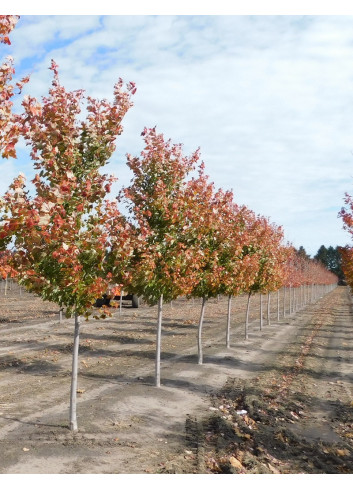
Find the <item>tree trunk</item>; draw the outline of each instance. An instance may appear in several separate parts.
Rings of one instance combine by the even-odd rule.
[[[247,341],[248,337],[248,332],[249,316],[250,300],[251,296],[251,292],[250,291],[248,295],[247,308],[246,313],[245,330],[245,338]]]
[[[263,301],[262,294],[260,291],[260,331],[262,330],[263,322]]]
[[[281,320],[280,319],[280,289],[278,289],[277,292],[277,321]]]
[[[123,314],[122,313],[122,304],[123,296],[123,292],[121,289],[120,293],[119,306],[119,315]]]
[[[286,315],[285,303],[286,297],[286,287],[284,287],[283,302],[283,316],[285,319]]]
[[[228,300],[228,308],[227,321],[226,340],[226,347],[229,348],[230,348],[230,331],[231,313],[231,301],[232,297],[233,296],[229,295]]]
[[[202,330],[204,315],[206,301],[206,297],[203,297],[202,300],[201,312],[198,330],[198,363],[200,366],[203,362],[202,340]]]
[[[291,288],[291,284],[289,287],[289,312],[290,316],[292,312],[292,299]]]
[[[161,345],[161,341],[162,319],[163,299],[163,295],[161,295],[159,299],[158,306],[157,332],[156,339],[156,350],[155,373],[155,385],[156,387],[160,387],[160,363]]]
[[[293,289],[293,302],[292,300],[293,308],[293,312],[295,315],[296,309],[296,290],[294,286]]]
[[[270,292],[268,292],[267,309],[267,324],[270,325],[270,299],[271,295],[270,297]]]
[[[298,310],[298,287],[294,287],[296,288],[293,288],[293,311],[295,314]]]
[[[77,388],[78,366],[79,343],[80,323],[80,317],[76,313],[75,316],[74,342],[73,348],[72,367],[71,389],[70,400],[70,431],[77,431],[78,428],[77,423],[76,408]]]

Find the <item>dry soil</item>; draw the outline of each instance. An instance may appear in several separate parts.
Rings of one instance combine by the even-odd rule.
[[[156,308],[143,305],[135,310],[127,303],[109,319],[83,322],[80,343],[80,363],[77,410],[79,430],[73,434],[68,428],[68,421],[73,321],[66,318],[59,324],[58,308],[22,291],[14,284],[5,297],[2,290],[0,302],[0,474],[122,474],[193,473],[298,474],[303,473],[332,474],[353,473],[353,320],[351,295],[346,287],[340,287],[294,314],[277,319],[276,298],[273,294],[270,323],[265,318],[260,332],[258,297],[253,297],[249,338],[244,340],[245,296],[233,300],[231,348],[225,348],[226,298],[212,299],[207,303],[203,338],[204,364],[198,366],[196,335],[201,301],[179,300],[164,306],[162,343],[161,388],[154,387],[154,371]]]

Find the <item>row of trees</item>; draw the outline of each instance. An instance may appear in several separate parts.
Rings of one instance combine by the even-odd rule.
[[[347,283],[353,290],[353,247],[348,245],[339,249],[342,259],[342,269]],[[346,192],[344,201],[346,206],[342,208],[339,214],[343,222],[343,228],[348,231],[351,236],[353,236],[353,198]]]
[[[34,194],[27,191],[25,175],[21,174],[15,179],[1,201],[0,234],[0,249],[4,251],[7,266],[26,289],[65,308],[67,317],[75,316],[73,361],[70,404],[70,429],[77,430],[76,401],[80,317],[92,315],[94,302],[113,285],[141,296],[150,305],[158,304],[156,347],[156,386],[160,386],[160,353],[163,304],[182,296],[203,298],[198,331],[198,362],[202,363],[202,328],[207,299],[223,293],[229,297],[227,335],[227,347],[229,340],[231,297],[247,292],[249,300],[255,292],[268,293],[284,286],[295,287],[300,285],[336,283],[336,278],[320,265],[302,260],[290,245],[283,243],[283,229],[244,206],[237,205],[231,192],[216,190],[207,175],[198,150],[188,157],[183,155],[182,146],[167,140],[153,128],[145,128],[142,133],[146,146],[139,157],[127,156],[127,163],[133,174],[131,185],[122,189],[117,199],[109,200],[108,196],[114,177],[101,173],[114,151],[117,136],[122,132],[122,120],[132,105],[131,99],[137,89],[132,81],[125,86],[120,78],[113,89],[113,102],[85,97],[83,90],[68,92],[60,83],[57,65],[52,61],[53,82],[49,94],[40,101],[27,95],[23,97],[21,114],[12,114],[11,99],[14,93],[10,83],[14,71],[11,59],[0,75],[3,115],[0,129],[2,157],[15,156],[15,143],[20,135],[30,148],[36,174],[33,180]],[[2,42],[9,43],[8,35],[18,19],[13,16],[0,16]],[[127,217],[118,209],[123,203],[128,212]],[[86,117],[82,120],[81,110],[84,100]],[[248,318],[245,324],[245,336],[248,337]],[[27,78],[16,84],[20,90]]]
[[[322,263],[326,268],[337,276],[339,280],[339,283],[344,284],[345,279],[344,274],[342,268],[342,257],[340,251],[341,247],[337,246],[336,247],[330,246],[321,245],[316,253],[312,259]],[[306,251],[303,246],[300,246],[297,251],[298,254],[304,258],[310,260],[310,255]]]
[[[315,260],[319,261],[329,270],[333,273],[337,275],[340,283],[344,283],[345,277],[342,268],[342,257],[339,246],[334,247],[332,246],[327,247],[322,245],[318,250],[314,257]]]

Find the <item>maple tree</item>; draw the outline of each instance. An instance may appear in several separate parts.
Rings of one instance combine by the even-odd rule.
[[[53,82],[48,97],[44,97],[42,103],[29,96],[24,96],[21,134],[31,149],[31,157],[38,172],[32,182],[35,188],[35,194],[32,198],[26,188],[24,174],[17,177],[3,198],[0,237],[3,245],[11,243],[13,247],[12,263],[18,274],[20,284],[43,298],[66,308],[66,317],[75,316],[72,382],[70,401],[70,429],[77,430],[76,407],[76,396],[80,317],[90,315],[94,301],[105,293],[113,274],[107,270],[107,248],[111,243],[105,215],[114,216],[116,225],[119,217],[117,207],[105,200],[115,177],[100,173],[100,168],[107,163],[115,148],[115,139],[122,131],[121,121],[131,105],[130,96],[136,91],[134,83],[129,83],[125,90],[121,78],[114,87],[114,103],[87,97],[86,120],[79,120],[84,93],[82,89],[69,92],[60,84],[57,65],[52,60]]]
[[[11,43],[9,36],[9,35],[15,27],[20,17],[21,16],[15,15],[0,15],[0,43],[4,43],[5,44],[10,45]]]
[[[198,330],[197,342],[198,346],[198,364],[203,364],[202,337],[202,332],[206,303],[210,297],[215,297],[221,293],[222,279],[222,265],[219,258],[222,253],[222,247],[227,236],[229,212],[232,200],[231,192],[225,193],[220,189],[215,193],[213,183],[208,181],[208,177],[204,172],[204,165],[199,170],[199,178],[194,178],[189,182],[186,192],[185,199],[191,212],[190,218],[192,223],[190,227],[189,249],[193,260],[191,269],[194,275],[189,296],[202,298],[202,302]]]
[[[15,278],[17,274],[16,270],[11,266],[11,254],[9,250],[3,250],[5,251],[0,251],[0,275],[3,281],[4,280],[5,280],[4,291],[4,295],[7,295],[7,293],[8,277],[13,278]]]
[[[282,244],[283,236],[283,232],[282,228],[271,223],[264,216],[257,216],[252,225],[252,241],[251,245],[252,253],[252,266],[251,271],[248,275],[249,282],[246,290],[248,294],[248,300],[245,324],[245,339],[248,339],[248,324],[250,301],[252,294],[259,292],[261,293],[276,290],[280,287],[282,274],[282,255],[284,248]],[[262,326],[262,303],[260,303],[261,308],[260,315],[260,329]]]
[[[15,88],[12,80],[15,72],[13,56],[7,56],[0,67],[0,154],[3,158],[16,157],[15,146],[18,140],[21,128],[19,115],[14,114],[12,110],[13,106],[12,98],[15,94]],[[16,25],[20,16],[12,15],[0,15],[0,42],[7,45],[11,44],[9,35]],[[29,81],[29,77],[25,77],[14,85],[21,92],[23,85]]]
[[[283,285],[285,280],[285,268],[288,257],[291,253],[289,245],[283,244],[283,232],[281,227],[274,229],[272,240],[272,244],[274,257],[268,266],[269,266],[268,275],[268,284],[266,288],[268,297],[267,302],[267,323],[270,324],[270,292],[277,292],[277,319],[279,320],[280,313],[279,304],[279,292]]]
[[[198,330],[197,342],[198,346],[198,363],[203,364],[202,337],[203,322],[207,300],[212,297],[217,297],[221,294],[228,294],[228,307],[226,337],[226,343],[229,348],[231,303],[231,297],[242,292],[245,286],[247,278],[248,253],[247,251],[249,220],[252,214],[245,206],[240,207],[233,202],[233,193],[229,191],[225,192],[221,189],[215,191],[213,183],[209,181],[209,177],[204,173],[204,164],[199,169],[199,176],[189,181],[184,198],[190,210],[190,217],[192,224],[189,229],[189,252],[193,258],[189,272],[193,274],[191,291],[187,296],[201,298],[202,302]]]
[[[352,237],[353,235],[353,198],[347,193],[345,193],[344,204],[345,202],[345,207],[342,207],[341,211],[339,213],[339,217],[342,219],[343,223],[343,229],[347,231]]]
[[[298,278],[298,274],[297,270],[298,270],[297,264],[298,256],[294,247],[292,246],[285,266],[284,287],[285,287],[284,294],[284,303],[286,298],[286,291],[288,288],[289,302],[289,314],[293,313],[292,308],[292,295],[293,287],[297,286]],[[284,317],[285,315],[285,309],[284,311]]]
[[[18,140],[20,128],[18,116],[12,113],[13,104],[12,99],[15,93],[12,81],[15,72],[14,65],[14,61],[11,56],[7,56],[0,67],[0,154],[2,158],[16,157],[15,146]],[[7,45],[12,45],[9,36],[19,20],[19,16],[15,15],[0,15],[0,43]],[[16,277],[16,271],[10,264],[11,253],[6,249],[6,243],[0,242],[0,272],[2,277],[5,281],[5,296],[7,289],[7,276]],[[16,86],[20,92],[23,86],[30,79],[27,77],[16,83]]]
[[[339,213],[339,217],[343,220],[343,229],[346,230],[353,238],[353,198],[347,193],[345,193],[344,204],[345,202],[345,207],[343,207]],[[348,246],[338,248],[342,258],[342,269],[347,283],[352,289],[353,279],[352,254],[352,247]]]
[[[233,296],[237,296],[247,290],[250,285],[252,278],[252,272],[256,264],[253,262],[255,257],[252,247],[252,227],[256,218],[254,212],[244,206],[239,207],[233,203],[233,215],[229,220],[230,225],[228,234],[224,249],[222,262],[223,266],[222,275],[222,293],[228,297],[226,336],[226,347],[230,348],[231,300]]]
[[[198,363],[203,364],[202,339],[202,329],[206,304],[208,299],[223,294],[228,295],[228,305],[226,335],[226,346],[230,347],[230,331],[231,297],[240,293],[246,288],[249,276],[249,268],[251,264],[251,249],[249,243],[251,231],[249,235],[250,223],[254,214],[244,206],[240,207],[233,202],[233,192],[225,192],[220,188],[216,193],[213,183],[209,182],[202,168],[197,179],[191,180],[188,191],[193,198],[189,206],[192,210],[194,224],[192,228],[195,234],[195,238],[192,242],[190,253],[194,256],[193,269],[196,274],[190,296],[202,298],[200,318],[198,326]]]
[[[353,289],[353,248],[349,246],[344,246],[346,247],[339,247],[338,249],[340,254],[342,258],[342,269],[347,283],[350,288]]]
[[[11,256],[9,249],[4,251],[0,251],[0,274],[3,279],[5,279],[9,276],[14,277],[16,276],[16,272],[10,264]]]
[[[183,156],[181,144],[172,144],[170,140],[165,141],[163,135],[156,132],[155,128],[145,128],[142,134],[146,145],[139,158],[127,155],[127,163],[134,175],[130,186],[123,189],[122,193],[130,213],[131,229],[134,229],[134,252],[129,258],[125,274],[125,280],[131,293],[139,295],[150,305],[158,304],[156,340],[155,385],[160,387],[160,360],[162,317],[163,302],[169,302],[181,295],[188,294],[192,280],[191,265],[193,258],[190,252],[188,239],[191,222],[189,216],[191,211],[185,198],[185,189],[188,176],[195,168],[200,155],[197,149],[190,157]]]
[[[332,286],[336,285],[339,277],[330,271],[320,262],[311,259],[298,252],[294,247],[289,247],[288,252],[287,260],[285,264],[285,271],[283,284],[284,290],[289,289],[289,314],[293,313],[307,302],[309,302],[309,287],[311,291],[311,302],[324,291],[323,287],[328,286],[328,290]],[[285,294],[284,297],[284,316],[286,315],[285,306]],[[307,288],[307,294],[305,294],[305,288]]]

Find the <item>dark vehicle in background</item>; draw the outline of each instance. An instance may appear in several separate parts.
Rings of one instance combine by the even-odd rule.
[[[110,301],[113,300],[117,302],[120,301],[120,295],[116,295],[113,297],[109,296],[108,294],[104,294],[102,298],[96,300],[96,301],[94,305],[95,307],[110,306]],[[132,294],[122,295],[122,300],[127,301],[131,301],[132,305],[132,308],[138,308],[139,306],[139,297],[136,295]]]

